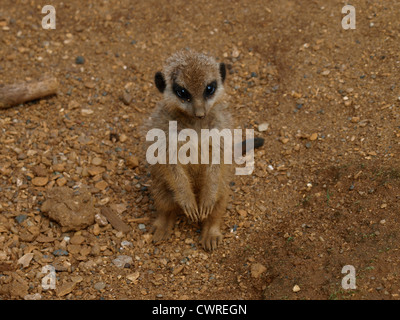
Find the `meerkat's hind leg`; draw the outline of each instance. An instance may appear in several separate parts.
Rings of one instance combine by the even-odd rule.
[[[174,225],[176,220],[176,215],[175,211],[170,210],[172,211],[167,211],[159,212],[157,217],[153,224],[151,229],[151,233],[153,233],[153,242],[155,242],[156,243],[169,238],[173,230]]]
[[[203,222],[202,230],[201,234],[200,241],[204,249],[210,251],[216,249],[221,242],[222,242],[223,236],[220,230],[220,225],[222,217],[226,209],[227,201],[227,197],[225,196],[217,202],[212,211]]]

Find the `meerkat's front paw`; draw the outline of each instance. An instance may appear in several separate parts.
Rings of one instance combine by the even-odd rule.
[[[185,215],[194,222],[197,222],[199,219],[199,213],[197,204],[195,198],[193,197],[192,201],[188,200],[181,204],[182,209]]]
[[[208,200],[207,201],[201,202],[199,206],[199,220],[202,221],[204,220],[210,215],[214,208],[215,202],[216,201]]]

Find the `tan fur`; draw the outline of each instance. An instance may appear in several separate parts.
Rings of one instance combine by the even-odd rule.
[[[177,214],[184,213],[190,220],[202,223],[201,244],[207,250],[214,250],[223,238],[220,229],[221,218],[226,211],[229,189],[228,185],[231,173],[231,166],[223,163],[223,153],[221,153],[221,164],[179,164],[167,164],[159,164],[151,165],[152,185],[151,189],[157,211],[157,217],[153,225],[153,240],[157,242],[168,238],[172,231]],[[167,85],[163,94],[163,99],[158,104],[148,123],[148,129],[156,128],[161,129],[166,133],[168,144],[168,131],[169,121],[177,121],[178,133],[183,129],[194,129],[198,134],[200,142],[201,129],[232,129],[231,117],[227,109],[227,97],[225,93],[219,69],[219,64],[211,57],[191,51],[181,51],[169,58],[162,72],[165,78]],[[190,102],[183,102],[173,93],[172,86],[173,81],[189,90],[193,98]],[[204,99],[203,94],[206,85],[215,79],[219,85],[213,97],[209,99]],[[205,117],[201,119],[196,116],[198,112],[205,112]],[[178,150],[185,142],[178,143]]]

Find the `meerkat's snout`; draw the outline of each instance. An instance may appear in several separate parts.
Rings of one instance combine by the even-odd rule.
[[[205,103],[199,102],[194,102],[193,105],[193,112],[195,116],[196,117],[200,119],[201,119],[205,118],[206,114],[206,108],[204,104]]]

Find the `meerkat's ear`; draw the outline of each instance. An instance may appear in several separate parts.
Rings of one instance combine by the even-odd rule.
[[[157,72],[155,75],[155,84],[158,89],[161,93],[163,93],[166,87],[166,83],[163,74],[161,72]]]
[[[222,81],[223,82],[225,81],[226,75],[226,68],[224,63],[220,63],[219,68]]]

